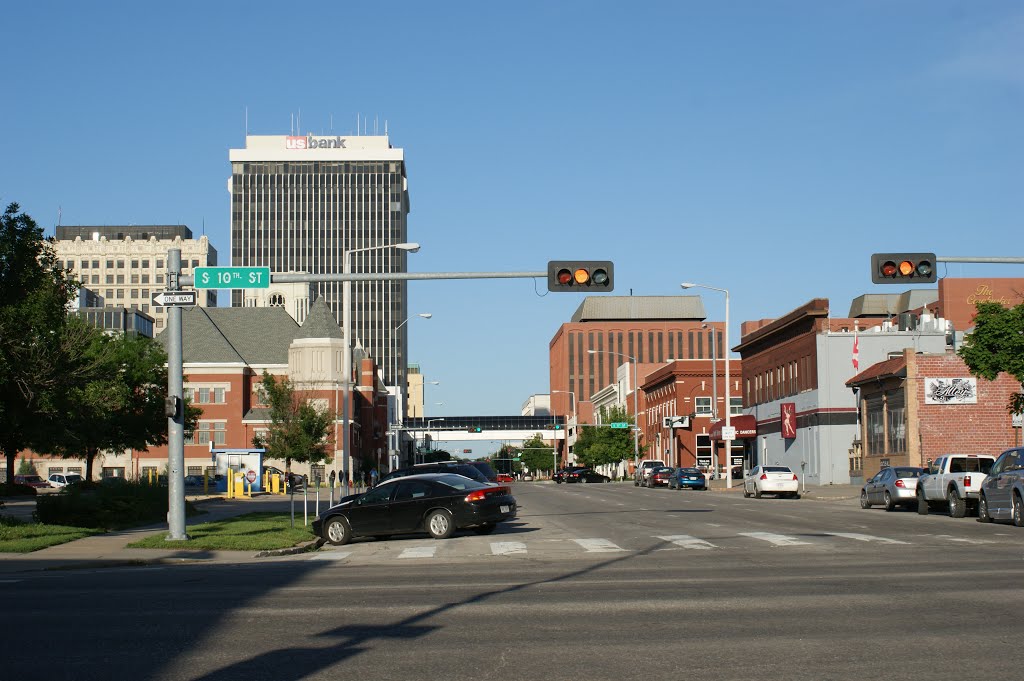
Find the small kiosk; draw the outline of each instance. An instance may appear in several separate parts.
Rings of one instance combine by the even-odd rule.
[[[266,450],[259,448],[227,448],[217,449],[211,447],[211,458],[214,463],[216,478],[216,492],[227,492],[228,481],[241,477],[245,482],[247,489],[251,484],[251,492],[262,492],[263,476],[262,460]]]

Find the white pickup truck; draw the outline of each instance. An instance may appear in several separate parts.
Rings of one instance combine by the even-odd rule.
[[[985,479],[994,461],[994,457],[986,455],[964,454],[947,454],[939,457],[932,462],[924,475],[919,478],[917,485],[917,505],[919,514],[926,515],[932,507],[947,506],[950,517],[963,518],[969,511],[973,514],[977,512],[977,504],[982,483]]]
[[[634,486],[645,486],[648,478],[653,469],[666,466],[663,460],[645,460],[640,462],[640,466],[635,470],[634,477]]]

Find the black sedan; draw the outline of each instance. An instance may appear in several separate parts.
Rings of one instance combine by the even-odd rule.
[[[448,538],[458,529],[470,528],[478,534],[490,534],[498,523],[513,518],[516,512],[516,501],[506,486],[486,485],[457,474],[444,473],[416,475],[390,480],[362,494],[348,497],[315,518],[313,522],[313,531],[327,542],[342,546],[358,536],[384,537],[396,534],[427,532],[436,539]]]
[[[595,471],[588,468],[576,469],[566,472],[564,480],[567,483],[605,483],[610,482],[610,478]]]
[[[558,470],[553,476],[552,478],[557,484],[561,484],[566,481],[566,476],[573,472],[586,468],[582,466],[570,466],[570,467]]]

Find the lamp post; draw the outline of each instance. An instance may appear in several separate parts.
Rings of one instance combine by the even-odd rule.
[[[394,459],[397,458],[401,443],[401,431],[398,426],[403,423],[405,416],[404,412],[406,381],[399,381],[397,351],[392,358],[393,371],[392,375],[395,389],[395,412],[394,423],[396,427],[393,432],[393,447],[394,457],[389,456],[389,463],[394,463]],[[395,327],[394,336],[397,343],[398,331],[409,321],[417,316],[426,319],[432,318],[432,313],[418,313],[407,318]]]
[[[639,428],[639,419],[637,403],[638,381],[637,365],[635,357],[630,356],[625,354],[608,351],[588,350],[588,354],[599,354],[603,352],[607,354],[622,357],[630,360],[633,365],[633,377],[632,382],[634,409],[634,471],[639,467],[639,448],[638,444]]]
[[[684,290],[695,287],[722,292],[725,297],[725,313],[724,326],[725,364],[724,371],[726,380],[724,398],[726,403],[725,422],[725,428],[731,429],[731,407],[730,386],[731,382],[730,365],[729,330],[729,307],[730,295],[727,289],[689,282],[685,282],[680,285]],[[726,468],[725,473],[726,487],[731,489],[732,475],[732,467],[731,463],[732,453],[732,440],[726,440]]]
[[[576,397],[574,391],[562,390],[551,390],[551,393],[566,393],[570,395],[571,399],[571,405],[573,419],[572,422],[575,427],[577,417],[576,410]],[[567,427],[564,437],[566,459],[568,464],[568,429]],[[554,461],[555,467],[552,472],[553,475],[557,469],[557,461]]]
[[[343,467],[351,472],[350,429],[349,404],[351,396],[352,360],[351,313],[351,282],[346,278],[343,282],[343,294],[342,309],[344,343],[342,368],[344,391],[342,434]],[[347,275],[351,274],[351,254],[393,248],[415,253],[420,247],[418,243],[399,243],[373,246],[348,250],[343,253],[343,274]]]

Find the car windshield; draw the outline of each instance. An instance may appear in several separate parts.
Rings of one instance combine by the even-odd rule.
[[[42,480],[40,476],[36,475],[25,475],[19,477],[25,482],[39,482]]]
[[[790,468],[781,466],[765,466],[762,470],[767,473],[790,473],[792,472]]]
[[[435,479],[435,482],[456,490],[469,490],[484,489],[492,486],[486,485],[461,475],[453,474],[445,474]]]
[[[685,468],[680,470],[681,473],[689,475],[700,475],[702,474],[700,470],[695,468]]]
[[[66,475],[66,481],[68,484],[80,482],[82,481],[82,477],[79,475]]]
[[[655,473],[661,473],[672,472],[673,470],[672,468],[666,467],[655,468]]]

